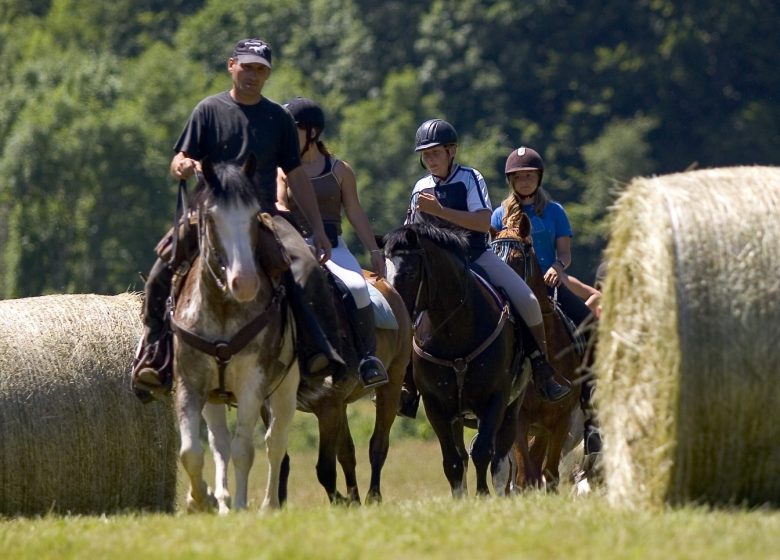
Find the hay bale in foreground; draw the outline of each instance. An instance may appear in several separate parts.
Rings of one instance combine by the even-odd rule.
[[[171,406],[160,403],[142,405],[129,389],[129,369],[135,345],[141,333],[140,297],[131,293],[114,296],[84,295],[60,295],[0,301],[0,515],[35,515],[49,512],[91,514],[135,510],[173,511],[175,500],[178,438]]]
[[[780,273],[780,168],[740,167],[689,172],[633,181],[616,203],[606,257],[610,265],[605,284],[596,369],[600,379],[597,403],[605,438],[604,464],[610,502],[624,507],[698,502],[716,505],[780,503],[780,424],[775,415],[780,406]]]

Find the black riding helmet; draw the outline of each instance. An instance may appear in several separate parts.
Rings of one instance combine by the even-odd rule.
[[[458,143],[458,137],[455,128],[449,123],[441,119],[431,119],[422,123],[417,130],[415,138],[415,152],[420,152],[426,149],[441,145],[442,146],[452,145]],[[451,170],[454,159],[451,155],[448,170],[448,175]],[[423,162],[422,155],[420,155],[420,166],[427,169]]]
[[[316,143],[325,127],[325,119],[323,110],[317,103],[310,99],[302,97],[296,97],[284,103],[284,107],[289,111],[298,125],[306,130],[306,145],[302,148],[301,153],[305,152],[312,143]]]
[[[415,153],[438,145],[458,144],[458,139],[457,132],[451,124],[446,121],[439,119],[430,119],[421,124],[416,133],[415,142]]]

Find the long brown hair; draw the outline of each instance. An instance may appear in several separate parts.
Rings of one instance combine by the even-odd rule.
[[[501,204],[504,209],[503,225],[507,228],[518,227],[520,216],[523,212],[522,203],[510,185],[510,192]],[[537,216],[542,216],[547,205],[551,198],[549,194],[543,187],[539,186],[535,193],[533,198],[534,212]]]

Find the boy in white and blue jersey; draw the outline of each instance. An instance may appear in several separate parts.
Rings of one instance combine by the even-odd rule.
[[[467,229],[471,260],[484,272],[491,284],[505,291],[517,315],[523,320],[537,348],[530,354],[534,383],[543,398],[554,402],[564,398],[571,390],[558,384],[554,377],[555,372],[547,360],[543,320],[538,301],[528,286],[513,270],[487,247],[492,209],[486,184],[478,170],[455,163],[458,139],[456,131],[449,122],[438,119],[425,121],[418,129],[415,142],[415,151],[420,153],[422,166],[430,172],[418,181],[414,187],[407,216],[407,223],[428,222],[440,227]]]

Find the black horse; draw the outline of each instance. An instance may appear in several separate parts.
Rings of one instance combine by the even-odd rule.
[[[424,224],[403,226],[385,236],[385,254],[391,260],[387,277],[404,300],[415,321],[413,365],[414,380],[424,402],[426,413],[439,440],[443,457],[443,467],[454,497],[467,495],[466,476],[469,455],[464,444],[463,423],[476,418],[478,433],[470,450],[476,470],[477,494],[488,494],[487,469],[495,476],[500,461],[506,457],[514,440],[520,395],[528,382],[528,376],[517,375],[521,357],[515,355],[515,336],[508,306],[469,269],[465,237],[457,232]],[[494,486],[499,493],[504,487],[494,479]]]

